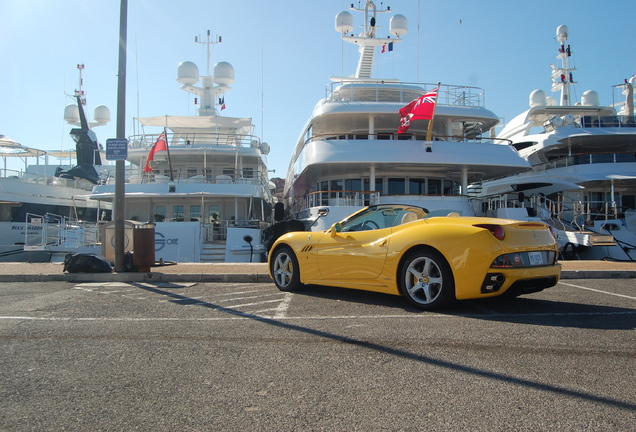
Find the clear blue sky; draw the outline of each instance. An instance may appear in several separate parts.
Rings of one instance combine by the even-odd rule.
[[[348,8],[352,1],[332,0],[227,1],[223,0],[128,0],[128,39],[126,133],[132,134],[133,116],[194,115],[193,96],[180,90],[175,78],[180,61],[194,61],[203,75],[207,64],[203,46],[194,43],[194,36],[204,35],[208,29],[223,37],[223,43],[214,47],[213,63],[226,60],[234,66],[236,81],[225,97],[227,108],[222,115],[253,118],[257,134],[270,144],[269,167],[276,170],[272,177],[285,177],[289,157],[302,128],[329,81],[329,76],[355,73],[357,49],[350,44],[343,44],[334,29],[335,14]],[[392,53],[378,54],[374,75],[403,81],[470,85],[486,89],[486,106],[507,122],[527,108],[530,91],[539,88],[550,94],[550,63],[557,64],[555,30],[561,23],[569,27],[577,83],[573,97],[578,98],[587,89],[597,90],[602,104],[612,104],[612,87],[636,73],[636,32],[633,1],[621,0],[561,2],[542,0],[523,2],[504,0],[395,0],[382,3],[408,19],[409,31]],[[64,106],[72,102],[67,96],[77,87],[76,63],[85,63],[84,81],[87,94],[87,112],[91,118],[94,107],[103,103],[111,109],[111,124],[94,129],[102,145],[115,135],[120,0],[0,0],[3,22],[0,28],[0,50],[3,66],[0,70],[0,132],[27,146],[48,150],[73,148],[68,132],[72,128],[63,121]],[[380,35],[388,35],[388,14],[379,16]],[[354,12],[355,26],[362,23],[360,15]]]

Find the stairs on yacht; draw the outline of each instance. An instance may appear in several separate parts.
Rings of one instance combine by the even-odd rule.
[[[225,254],[226,246],[225,242],[215,242],[213,243],[204,243],[202,247],[200,258],[200,262],[205,263],[212,263],[225,262]]]
[[[373,66],[374,60],[374,56],[375,46],[364,46],[366,47],[361,47],[362,53],[360,57],[356,76],[359,78],[370,78]]]

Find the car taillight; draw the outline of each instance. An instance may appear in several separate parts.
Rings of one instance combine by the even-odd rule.
[[[476,224],[475,227],[483,228],[488,230],[499,240],[503,240],[505,236],[504,228],[500,225],[492,224]]]

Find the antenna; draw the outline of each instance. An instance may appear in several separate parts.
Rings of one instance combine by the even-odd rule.
[[[82,63],[79,64],[77,64],[77,68],[79,72],[79,78],[78,87],[75,91],[74,93],[76,97],[80,96],[82,104],[83,105],[87,104],[86,103],[85,97],[85,93],[83,90],[83,81],[82,72],[86,66]]]
[[[211,42],[211,31],[207,29],[207,40],[202,42],[200,36],[195,36],[195,43],[200,43],[198,44],[206,45],[207,51],[207,71],[206,75],[210,76],[210,57],[211,59],[210,48],[211,46],[222,42],[222,37],[217,35],[215,36],[215,40]]]

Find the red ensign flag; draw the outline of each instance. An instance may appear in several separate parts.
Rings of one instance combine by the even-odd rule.
[[[439,87],[436,88],[416,99],[415,99],[399,110],[401,117],[401,124],[398,129],[398,133],[406,132],[410,126],[412,120],[429,120],[433,118],[437,96]]]
[[[164,131],[159,137],[152,147],[148,155],[146,163],[144,167],[143,171],[148,173],[152,172],[151,163],[154,159],[155,154],[159,151],[168,151],[167,146],[166,135]]]

